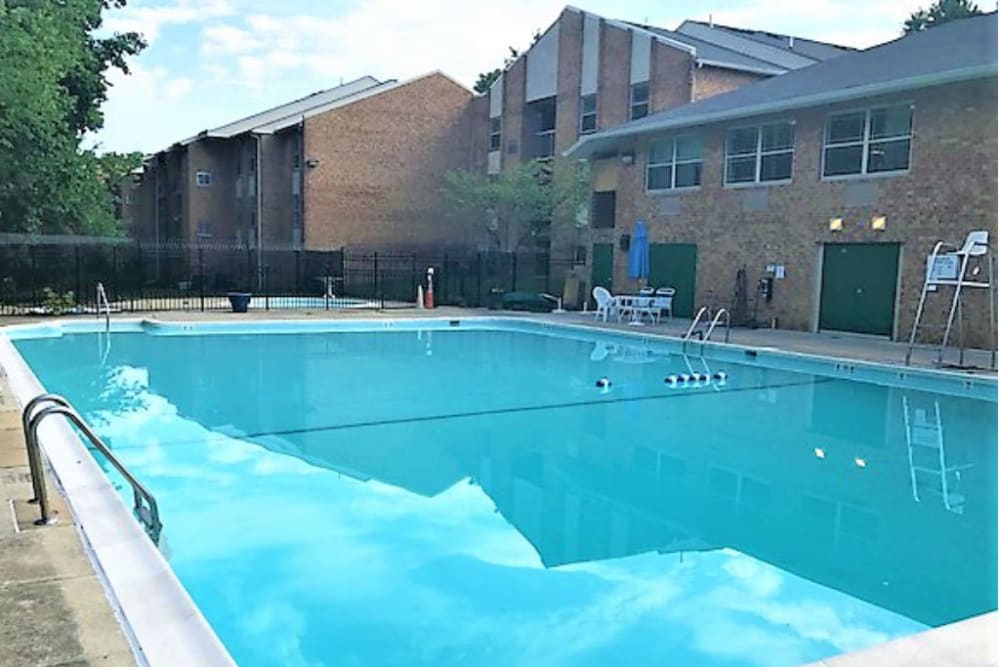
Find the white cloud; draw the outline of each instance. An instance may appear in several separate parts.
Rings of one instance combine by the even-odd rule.
[[[835,0],[812,0],[806,3],[795,0],[755,0],[736,4],[732,7],[711,13],[711,19],[717,24],[770,31],[860,48],[866,48],[899,37],[903,22],[916,7],[912,0],[886,0],[870,3]],[[687,17],[705,21],[710,18],[707,13]]]
[[[478,72],[497,66],[502,60],[513,35],[522,35],[526,41],[534,29],[547,27],[559,14],[563,4],[558,0],[518,0],[497,5],[483,5],[455,0],[433,0],[419,4],[402,0],[369,0],[332,19],[300,14],[279,15],[256,13],[237,21],[213,24],[201,30],[201,53],[207,56],[239,56],[229,65],[231,76],[248,87],[258,87],[269,78],[295,72],[300,76],[322,76],[328,82],[369,74],[385,78],[405,78],[436,69],[443,69],[460,80],[471,84]]]
[[[105,29],[116,32],[134,31],[141,33],[150,44],[158,38],[161,29],[165,26],[199,22],[222,16],[231,16],[237,12],[232,0],[174,0],[170,4],[159,6],[130,6],[110,13],[104,23]]]

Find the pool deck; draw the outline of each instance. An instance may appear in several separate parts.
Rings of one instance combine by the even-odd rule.
[[[129,665],[137,664],[118,618],[84,548],[80,533],[59,492],[50,493],[60,518],[58,525],[39,528],[32,524],[38,509],[27,503],[31,489],[18,408],[0,368],[0,648],[0,667],[42,666]],[[812,663],[806,667],[982,667],[997,665],[1000,612],[991,613],[852,653]],[[119,315],[114,318],[147,318],[166,322],[310,319],[382,319],[428,317],[513,316],[623,330],[640,331],[649,335],[681,336],[690,322],[678,319],[655,326],[634,327],[627,324],[595,322],[593,314],[575,313],[540,315],[442,307],[431,311],[414,309],[382,311],[270,311],[241,314],[193,311]],[[867,336],[760,329],[732,329],[730,340],[733,344],[889,364],[903,364],[907,345]],[[979,368],[954,372],[995,378],[988,351],[968,350],[965,362]],[[936,348],[920,347],[914,353],[914,367],[935,367]],[[50,320],[46,318],[0,317],[0,326]]]
[[[111,667],[137,664],[107,596],[102,583],[84,549],[80,534],[62,497],[50,484],[49,496],[59,517],[58,524],[38,528],[32,523],[38,516],[38,507],[27,503],[32,494],[19,411],[4,377],[0,372],[0,667],[101,665]]]

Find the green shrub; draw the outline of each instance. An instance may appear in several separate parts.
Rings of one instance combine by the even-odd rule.
[[[49,314],[60,315],[71,309],[75,306],[75,296],[73,291],[68,291],[64,294],[60,294],[50,288],[46,287],[43,290],[43,306]]]

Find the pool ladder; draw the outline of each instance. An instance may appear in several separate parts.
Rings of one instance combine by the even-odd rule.
[[[111,310],[106,291],[102,282],[98,282],[96,285],[96,293],[97,313],[99,317],[103,306],[103,310],[105,317],[105,331],[107,334],[110,330],[110,318]]]
[[[697,335],[701,343],[701,352],[703,353],[706,344],[716,328],[724,318],[725,334],[724,342],[728,343],[730,335],[730,315],[728,309],[721,307],[709,321],[710,312],[708,306],[703,306],[698,311],[690,326],[682,338],[682,353],[686,352],[686,347],[691,338]],[[703,330],[695,330],[703,319],[708,325],[707,329]]]
[[[158,544],[162,529],[157,502],[149,490],[131,474],[110,449],[92,430],[64,397],[53,394],[42,394],[29,401],[22,413],[22,422],[34,496],[29,502],[38,503],[41,517],[35,521],[35,525],[52,525],[57,520],[52,511],[48,499],[37,433],[40,423],[48,416],[58,414],[70,420],[88,440],[124,478],[133,489],[134,513],[154,543]]]

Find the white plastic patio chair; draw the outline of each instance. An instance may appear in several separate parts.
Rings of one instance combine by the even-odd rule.
[[[672,301],[676,292],[674,288],[670,287],[661,287],[656,290],[652,306],[659,313],[666,313],[668,317],[672,319]]]
[[[601,319],[607,323],[609,315],[614,316],[617,314],[617,303],[615,298],[605,287],[597,286],[592,289],[592,295],[597,305],[595,312],[595,319]]]

